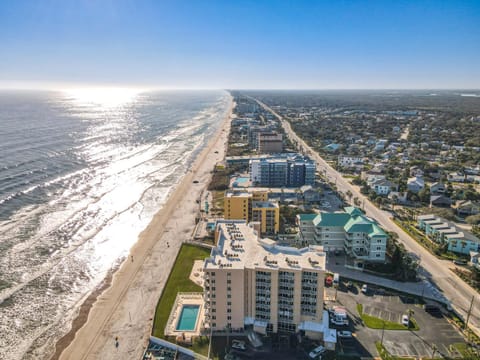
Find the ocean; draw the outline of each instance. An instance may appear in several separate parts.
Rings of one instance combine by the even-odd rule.
[[[132,90],[85,90],[54,92],[0,91],[0,360],[48,358],[52,353],[55,342],[68,331],[81,303],[128,255],[139,234],[165,202],[170,192],[188,170],[195,157],[218,128],[229,110],[231,96],[224,91],[170,92],[140,92]]]

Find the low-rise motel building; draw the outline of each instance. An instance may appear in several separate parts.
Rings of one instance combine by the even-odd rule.
[[[261,234],[274,234],[278,233],[280,224],[280,211],[278,203],[273,201],[268,201],[268,193],[265,191],[256,191],[252,192],[242,191],[226,191],[224,198],[224,218],[228,220],[244,220],[248,223],[251,221],[255,221],[260,223],[260,230]]]
[[[275,241],[260,236],[259,223],[234,220],[218,220],[215,231],[216,247],[212,249],[211,256],[204,261],[204,272],[205,330],[214,332],[239,332],[250,331],[263,334],[268,334],[280,332],[295,333],[301,332],[310,338],[324,341],[326,348],[335,349],[336,331],[329,328],[328,312],[323,310],[325,268],[326,256],[321,246],[310,246],[300,249],[278,245]]]

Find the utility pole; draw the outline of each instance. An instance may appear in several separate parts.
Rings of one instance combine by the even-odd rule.
[[[473,306],[475,296],[472,296],[472,298],[467,316],[464,329],[467,329],[468,328],[468,324],[471,313]]]

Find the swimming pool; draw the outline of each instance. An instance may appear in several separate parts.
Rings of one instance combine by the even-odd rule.
[[[233,186],[234,187],[246,187],[248,184],[250,180],[248,177],[239,177],[234,181]]]
[[[195,329],[200,305],[183,305],[182,308],[179,320],[177,324],[176,331],[194,331]]]

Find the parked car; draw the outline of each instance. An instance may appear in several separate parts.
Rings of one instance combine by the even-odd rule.
[[[404,315],[406,314],[402,315],[402,319],[401,321],[402,325],[407,326],[408,328],[410,320],[409,319],[408,315]]]
[[[348,326],[349,324],[349,320],[346,318],[345,318],[334,317],[330,319],[330,322],[335,325],[340,326]]]
[[[346,331],[346,330],[344,331],[337,331],[337,337],[342,338],[351,338],[352,336],[352,332],[350,331]]]
[[[353,289],[354,286],[352,282],[350,281],[349,281],[345,283],[346,288],[349,290]]]
[[[238,340],[233,340],[232,343],[231,347],[234,349],[244,351],[246,350],[246,345],[244,341]]]
[[[368,288],[367,284],[364,284],[361,289],[361,292],[365,294],[367,294],[368,290]]]
[[[326,352],[326,349],[322,346],[320,345],[314,349],[309,353],[309,357],[312,359],[315,359],[322,355],[322,354]]]
[[[458,259],[454,260],[453,259],[453,263],[456,265],[462,266],[467,265],[467,261]]]

